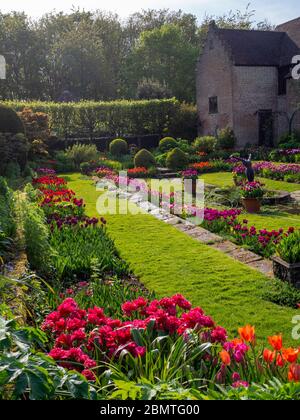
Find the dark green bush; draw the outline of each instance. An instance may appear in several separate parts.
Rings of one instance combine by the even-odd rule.
[[[278,305],[287,307],[296,308],[300,301],[300,290],[299,290],[292,286],[288,282],[284,282],[278,279],[274,279],[268,283],[266,289],[263,294],[263,298],[274,303]]]
[[[109,146],[109,150],[112,155],[117,157],[122,156],[127,154],[128,150],[128,145],[126,141],[122,139],[116,139],[112,141]]]
[[[236,144],[236,138],[233,129],[229,127],[223,128],[225,129],[220,130],[218,137],[218,148],[226,150],[229,150],[234,149],[234,148]]]
[[[166,164],[169,169],[176,170],[180,170],[185,169],[188,163],[188,158],[186,154],[180,149],[176,148],[174,149],[168,153],[166,160]]]
[[[28,143],[26,137],[20,133],[16,134],[0,133],[0,158],[1,156],[0,165],[0,175],[4,175],[6,171],[7,165],[12,162],[16,163],[20,166],[21,172],[25,169],[27,162]]]
[[[145,149],[141,149],[136,155],[134,159],[135,168],[136,167],[143,167],[148,168],[156,166],[156,161],[154,156],[152,153]]]
[[[3,105],[0,105],[0,133],[8,133],[12,134],[23,133],[24,135],[24,126],[21,120],[17,114],[13,109]]]
[[[170,137],[166,137],[162,139],[161,139],[159,143],[159,150],[163,153],[168,152],[168,151],[173,149],[177,147],[177,142],[174,138]]]

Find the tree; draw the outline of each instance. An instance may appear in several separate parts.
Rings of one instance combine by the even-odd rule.
[[[187,43],[182,30],[178,25],[170,24],[166,24],[159,28],[142,32],[136,46],[128,57],[125,67],[124,76],[124,85],[128,85],[127,95],[134,95],[136,91],[138,84],[142,79],[153,79],[166,86],[174,96],[181,100],[190,101],[195,101],[195,68],[199,52],[199,48]]]

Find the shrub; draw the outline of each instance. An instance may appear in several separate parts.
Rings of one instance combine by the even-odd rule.
[[[50,259],[52,254],[52,250],[49,241],[49,231],[46,222],[44,213],[37,203],[24,200],[22,209],[21,209],[23,224],[26,252],[29,263],[32,269],[37,270],[38,273],[42,275],[49,275],[50,269]]]
[[[159,150],[163,153],[168,152],[168,151],[173,149],[177,147],[177,142],[174,138],[170,137],[166,137],[162,139],[161,139],[159,143]]]
[[[147,168],[147,169],[156,165],[156,161],[154,156],[152,153],[145,149],[142,149],[135,155],[134,162],[135,167],[143,167]]]
[[[55,154],[55,161],[54,166],[56,171],[62,173],[72,172],[76,169],[75,164],[73,160],[70,156],[70,155],[63,151],[60,151]]]
[[[300,263],[300,230],[298,230],[293,233],[290,234],[282,239],[279,244],[277,248],[277,252],[280,257],[285,261],[292,264],[295,263]]]
[[[99,154],[95,145],[85,145],[77,143],[71,147],[68,148],[65,152],[66,157],[71,160],[74,164],[75,168],[79,170],[80,169],[80,165],[81,163],[90,161],[97,160]]]
[[[194,142],[194,146],[197,150],[198,151],[206,153],[211,153],[215,151],[217,144],[217,140],[215,137],[211,136],[203,136],[205,137],[200,137],[196,138]]]
[[[300,301],[300,290],[298,290],[287,282],[283,282],[282,280],[272,279],[274,280],[270,281],[264,293],[263,294],[263,298],[276,304],[281,306],[285,306],[293,308],[297,308]]]
[[[24,134],[24,126],[21,120],[17,114],[14,110],[6,106],[2,105],[0,105],[0,133],[9,133],[13,134],[22,133]]]
[[[26,137],[21,133],[16,134],[0,133],[0,154],[1,158],[0,163],[0,175],[5,174],[6,168],[9,163],[13,162],[17,163],[20,167],[22,172],[27,164],[27,159],[28,145]]]
[[[114,156],[119,156],[126,155],[128,151],[128,145],[126,141],[122,139],[115,139],[110,143],[109,148],[110,153]]]
[[[221,149],[229,150],[234,148],[236,144],[236,138],[233,129],[229,127],[223,128],[225,129],[220,130],[217,141],[218,143],[218,147]]]
[[[186,155],[181,149],[177,148],[174,149],[168,153],[166,160],[166,164],[169,169],[176,170],[182,170],[186,167],[188,163],[188,159]]]

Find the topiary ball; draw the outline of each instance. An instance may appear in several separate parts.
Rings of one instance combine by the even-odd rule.
[[[155,158],[152,153],[145,149],[142,149],[135,155],[134,162],[135,167],[144,167],[148,169],[148,168],[156,166],[156,162]]]
[[[128,145],[126,141],[122,139],[115,139],[110,143],[109,148],[110,153],[114,156],[119,156],[126,155],[128,151]]]
[[[176,170],[181,170],[185,169],[188,164],[188,158],[186,154],[180,149],[176,148],[168,152],[168,154],[166,160],[166,164],[169,169]]]
[[[13,109],[3,105],[0,105],[0,132],[3,133],[10,133],[12,134],[25,133],[25,131],[23,123],[17,114]]]
[[[159,150],[163,153],[167,152],[177,147],[177,142],[174,138],[170,137],[166,137],[162,139],[161,139],[159,143]]]

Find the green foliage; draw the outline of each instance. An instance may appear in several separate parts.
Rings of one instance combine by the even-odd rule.
[[[229,127],[227,127],[219,131],[217,142],[217,146],[222,150],[229,150],[234,149],[234,148],[236,144],[236,138],[233,129]]]
[[[159,143],[159,149],[161,153],[164,153],[177,147],[177,142],[174,138],[170,137],[166,137],[162,139],[161,139]]]
[[[145,149],[142,149],[135,155],[134,162],[135,167],[141,167],[150,168],[156,166],[156,161],[154,156],[152,153]]]
[[[22,170],[25,168],[27,161],[28,143],[26,138],[23,133],[13,134],[8,134],[0,133],[0,154],[1,158],[0,165],[0,175],[5,173],[6,169],[9,164],[14,163],[18,164]]]
[[[216,148],[217,144],[217,140],[215,137],[211,136],[202,136],[204,137],[199,137],[195,139],[194,144],[194,146],[198,151],[208,153],[208,154],[214,152]]]
[[[148,79],[154,79],[158,81],[162,84],[167,82],[167,87],[174,96],[181,100],[191,102],[195,102],[195,71],[196,63],[199,53],[199,48],[187,42],[184,32],[180,26],[172,24],[167,24],[142,32],[136,45],[128,56],[123,70],[124,78],[130,88],[133,86],[137,87],[140,80],[144,77]]]
[[[0,105],[0,133],[7,133],[14,134],[23,133],[24,135],[24,127],[22,121],[14,110],[6,106],[2,105]]]
[[[136,97],[140,100],[144,100],[144,99],[148,100],[155,99],[163,99],[172,97],[171,91],[167,88],[166,84],[163,84],[156,80],[152,79],[146,79],[144,78],[138,83]]]
[[[73,159],[70,155],[63,151],[60,151],[55,153],[55,169],[58,173],[62,173],[73,172],[75,169],[75,163]]]
[[[188,158],[186,154],[180,149],[177,147],[169,152],[166,159],[166,164],[169,169],[176,170],[181,170],[185,168],[187,166],[188,162]]]
[[[95,145],[85,145],[77,143],[78,144],[73,145],[73,146],[66,149],[65,154],[66,158],[70,160],[74,165],[76,169],[80,169],[80,164],[84,162],[92,161],[93,160],[97,160],[99,154]]]
[[[49,117],[49,122],[51,130],[59,137],[66,137],[87,131],[91,137],[96,136],[133,136],[150,134],[154,134],[172,133],[173,129],[176,131],[176,136],[190,138],[191,129],[195,131],[197,115],[196,107],[181,104],[178,100],[174,99],[150,100],[124,100],[100,102],[90,101],[82,101],[74,103],[32,102],[27,102],[26,106],[31,108],[35,112],[41,112],[46,113]],[[24,102],[11,101],[7,101],[6,105],[20,112],[24,109]]]
[[[124,155],[126,155],[128,151],[128,145],[126,141],[122,139],[116,139],[112,141],[109,146],[109,150],[112,156],[116,156],[118,157]]]
[[[13,192],[9,189],[6,180],[0,176],[0,230],[3,232],[3,236],[13,238],[16,232],[15,209],[15,202]]]
[[[95,395],[94,391],[89,385],[83,376],[73,371],[66,371],[62,368],[57,366],[55,362],[50,358],[41,353],[35,351],[36,347],[44,348],[46,343],[46,335],[40,330],[27,327],[19,328],[14,320],[7,321],[2,317],[0,317],[0,350],[1,354],[0,363],[0,399],[21,400],[25,399],[36,400],[45,400],[58,399],[64,395],[64,398],[85,399],[93,399]]]
[[[49,274],[50,270],[50,262],[52,251],[49,241],[49,231],[45,220],[45,216],[43,211],[36,202],[25,200],[22,201],[21,214],[23,225],[26,252],[29,263],[31,267],[41,274]]]
[[[285,261],[289,263],[300,263],[300,230],[298,230],[293,233],[289,235],[281,240],[277,247],[277,252],[280,257]]]
[[[274,279],[266,285],[265,290],[263,294],[263,298],[278,305],[283,306],[294,308],[297,308],[300,301],[300,290],[299,290],[292,286],[288,282],[284,282],[281,280]]]
[[[100,227],[93,227],[91,226],[86,228],[64,227],[61,229],[55,228],[52,233],[50,239],[50,244],[53,250],[52,262],[57,278],[62,281],[71,282],[75,278],[88,280],[92,272],[92,261],[97,260],[99,269],[103,275],[108,272],[121,275],[127,272],[127,265],[121,261],[118,256],[113,242],[107,235],[104,228]]]

